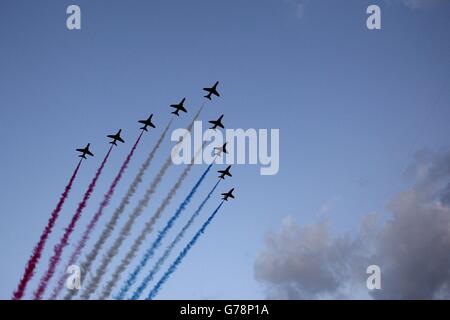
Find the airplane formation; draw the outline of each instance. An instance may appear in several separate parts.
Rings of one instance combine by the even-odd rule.
[[[111,144],[117,146],[117,141],[122,142],[120,143],[125,143],[125,142],[121,137],[120,135],[122,130],[121,128],[116,134],[112,135],[108,135],[107,137],[113,139],[110,143]]]
[[[233,177],[232,176],[231,172],[230,174],[231,165],[230,165],[224,170],[219,170],[218,173],[220,173],[219,179],[225,179],[225,176]]]
[[[209,88],[203,88],[204,91],[208,92],[208,94],[204,96],[206,98],[210,100],[212,100],[211,97],[213,95],[220,97],[220,95],[218,91],[217,92],[217,87],[219,83],[219,81],[217,81],[214,85],[213,87]]]
[[[214,150],[216,150],[216,153],[215,153],[217,156],[221,156],[222,153],[227,154],[228,154],[227,150],[226,149],[227,142],[225,143],[224,143],[222,147],[214,147]]]
[[[231,189],[231,190],[225,193],[220,194],[224,197],[222,198],[224,201],[228,201],[229,198],[235,199],[235,196],[233,194],[234,188]]]
[[[94,154],[89,150],[90,144],[89,142],[85,148],[76,149],[76,151],[81,152],[82,154],[78,156],[84,159],[87,159],[86,155],[92,156],[93,158]]]
[[[152,120],[153,114],[151,114],[147,120],[142,120],[138,121],[139,123],[144,124],[144,127],[142,127],[139,129],[146,131],[148,131],[147,127],[149,126],[153,128],[156,128],[154,124],[153,125]]]
[[[185,103],[186,98],[183,98],[180,103],[176,104],[173,104],[169,106],[176,109],[176,110],[171,113],[174,114],[177,116],[179,116],[179,112],[181,111],[185,113],[187,113],[187,111],[184,106],[184,101]]]
[[[178,104],[171,104],[170,107],[176,109],[171,113],[177,116],[180,116],[179,112],[187,113],[187,109],[183,106],[187,98],[183,98]],[[208,94],[204,96],[207,99],[212,100],[212,96],[220,97],[220,93],[216,90],[219,83],[218,80],[212,87],[208,88],[203,88],[204,91],[208,92]],[[148,131],[148,127],[155,128],[157,127],[152,123],[153,113],[145,120],[139,120],[138,123],[145,125],[139,129],[144,131]],[[94,154],[90,150],[90,143],[88,143],[85,148],[76,149],[76,151],[81,153],[78,157],[85,159],[89,156],[94,157]],[[113,139],[109,143],[117,147],[117,142],[126,143],[121,136],[122,128],[116,134],[112,135],[107,135],[108,138]],[[216,120],[212,120],[208,122],[213,125],[210,129],[216,130],[218,127],[223,129],[225,128],[222,122],[224,115],[222,115]],[[232,177],[232,174],[230,173],[231,165],[226,168],[227,169],[216,171],[220,174],[218,179],[225,179],[226,176]],[[227,142],[220,147],[215,147],[216,155],[220,156],[222,153],[226,154],[228,153],[226,149]],[[222,193],[222,200],[226,201],[230,198],[234,199],[235,198],[233,194],[234,188],[226,193]]]
[[[225,115],[221,115],[217,120],[212,120],[208,122],[214,125],[213,126],[209,128],[215,130],[216,130],[217,127],[219,127],[223,129],[225,128],[222,122],[223,116]]]

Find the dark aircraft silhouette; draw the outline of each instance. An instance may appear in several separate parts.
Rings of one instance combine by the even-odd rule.
[[[174,114],[177,116],[179,116],[179,112],[181,111],[187,113],[187,111],[184,106],[184,101],[185,103],[186,98],[183,98],[181,102],[178,104],[173,104],[169,106],[176,109],[176,110],[171,113]]]
[[[86,155],[92,156],[93,158],[94,154],[89,150],[90,144],[89,142],[85,148],[77,149],[75,150],[82,153],[82,154],[78,156],[82,158],[84,159],[87,159]]]
[[[223,129],[224,129],[224,125],[222,124],[222,120],[224,115],[222,115],[218,118],[220,119],[214,120],[208,122],[214,125],[209,129],[217,129],[215,128],[219,127]]]
[[[235,199],[234,195],[232,194],[234,190],[234,188],[231,189],[231,190],[226,193],[222,193],[221,195],[223,196],[222,200],[227,201],[228,201],[228,197],[229,198]]]
[[[147,126],[149,126],[153,128],[155,128],[155,126],[152,122],[152,120],[153,114],[151,114],[149,118],[146,120],[142,120],[138,121],[139,123],[144,124],[144,127],[140,128],[141,129],[145,131],[148,131]]]
[[[219,179],[225,179],[225,175],[226,176],[232,177],[232,174],[230,172],[231,165],[230,165],[224,170],[219,170],[218,173],[220,173]]]
[[[227,142],[225,143],[224,143],[222,147],[214,147],[215,150],[217,150],[216,153],[216,155],[220,156],[222,153],[222,152],[226,154],[228,154],[227,150],[226,149]]]
[[[109,143],[112,144],[116,146],[117,146],[117,143],[116,142],[118,141],[122,143],[126,142],[120,137],[120,134],[122,130],[121,128],[115,135],[108,135],[107,137],[112,139],[114,140]]]
[[[219,81],[217,81],[214,85],[213,87],[209,88],[203,88],[204,92],[205,91],[209,93],[205,96],[204,97],[210,100],[212,100],[211,97],[213,95],[220,97],[220,95],[218,91],[217,90],[217,86],[219,83]]]

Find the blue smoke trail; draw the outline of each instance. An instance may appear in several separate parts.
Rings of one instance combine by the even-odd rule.
[[[194,236],[191,240],[181,252],[163,276],[153,288],[150,292],[146,299],[147,300],[151,300],[157,295],[163,284],[167,281],[171,274],[175,272],[177,268],[189,251],[195,244],[198,239],[205,231],[205,230],[211,222],[225,201],[223,199],[222,201],[199,230]]]
[[[192,189],[188,195],[178,208],[175,213],[166,224],[164,228],[159,232],[157,238],[147,250],[139,263],[134,270],[129,276],[120,290],[116,298],[122,300],[130,288],[135,282],[140,272],[145,266],[150,258],[154,255],[155,252],[161,243],[164,237],[174,224],[176,220],[189,203],[193,196],[197,190],[210,170],[214,162],[207,167],[207,168]]]
[[[196,218],[200,213],[204,206],[210,198],[219,184],[221,180],[218,180],[217,182],[211,190],[185,225],[172,242],[167,248],[164,253],[157,262],[150,272],[144,279],[141,284],[132,296],[131,300],[137,300],[143,292],[155,275],[160,269],[169,256],[174,247],[176,246],[183,237],[185,233],[193,223]]]

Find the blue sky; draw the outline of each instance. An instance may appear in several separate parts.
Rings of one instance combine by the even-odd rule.
[[[401,174],[413,160],[415,152],[422,149],[442,150],[448,147],[450,108],[450,38],[450,4],[443,0],[434,5],[410,6],[408,1],[306,1],[272,0],[250,1],[75,1],[82,9],[82,31],[67,31],[65,8],[74,1],[17,1],[0,2],[0,142],[3,150],[0,162],[0,298],[9,299],[22,273],[24,266],[77,160],[74,149],[90,142],[96,156],[85,163],[50,240],[30,288],[34,288],[47,263],[51,249],[56,242],[107,148],[105,136],[122,128],[127,144],[115,149],[79,226],[84,226],[96,208],[138,133],[137,121],[153,113],[158,129],[145,135],[106,215],[112,212],[170,116],[168,105],[186,96],[189,113],[176,120],[175,127],[185,127],[203,101],[201,88],[220,80],[221,98],[208,105],[201,119],[211,120],[224,112],[226,125],[231,128],[280,128],[280,172],[274,176],[260,176],[257,166],[234,166],[232,179],[222,184],[221,188],[236,187],[237,200],[227,203],[204,236],[161,292],[158,298],[263,298],[266,290],[254,277],[254,262],[267,233],[278,228],[283,218],[289,216],[302,226],[329,217],[336,234],[355,228],[362,216],[375,211],[383,213],[390,197],[410,184]],[[376,3],[382,8],[382,31],[369,31],[365,25],[367,5]],[[147,216],[155,209],[182,169],[172,167],[147,211]],[[166,218],[182,200],[204,167],[197,166],[166,212]],[[168,138],[143,183],[149,183],[172,145]],[[200,194],[205,194],[216,178],[209,176]],[[143,216],[133,230],[136,235],[145,221]],[[79,227],[72,238],[72,245],[83,228]],[[209,203],[208,210],[214,209],[217,201]]]

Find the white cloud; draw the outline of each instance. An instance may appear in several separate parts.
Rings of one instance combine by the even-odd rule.
[[[399,1],[409,8],[412,9],[418,9],[433,6],[437,5],[442,4],[447,1],[448,3],[448,0],[389,0],[389,2],[398,1]]]
[[[395,195],[387,205],[390,215],[389,219],[381,224],[379,214],[368,214],[361,223],[357,231],[334,237],[328,220],[302,228],[291,219],[284,220],[279,231],[268,236],[264,248],[259,254],[255,262],[255,275],[266,287],[270,298],[294,299],[331,298],[362,298],[354,292],[361,293],[367,276],[365,272],[367,266],[373,264],[380,265],[382,272],[382,290],[370,292],[373,298],[392,299],[425,299],[449,297],[450,278],[450,192],[450,152],[441,154],[430,154],[426,157],[418,157],[416,167],[420,174],[410,171],[416,180],[413,188]],[[421,170],[425,164],[428,170]],[[365,289],[366,296],[369,290]]]
[[[278,232],[269,234],[266,239],[266,247],[257,257],[255,264],[255,274],[256,278],[266,284],[268,290],[267,294],[269,298],[278,299],[291,299],[336,298],[346,297],[346,289],[355,275],[357,260],[356,256],[361,248],[360,241],[346,236],[337,238],[332,237],[328,220],[323,222],[302,228],[291,219],[283,221],[281,228]],[[354,265],[349,267],[348,261],[355,261]]]

